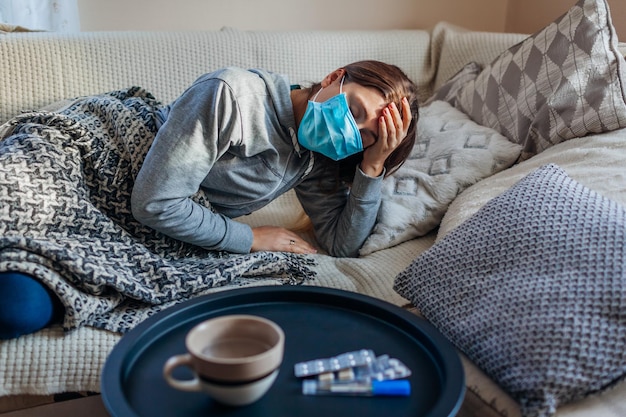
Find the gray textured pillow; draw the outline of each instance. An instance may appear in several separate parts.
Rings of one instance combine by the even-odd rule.
[[[576,137],[613,130],[626,126],[626,108],[624,86],[626,79],[624,58],[618,51],[618,40],[611,19],[608,6],[605,0],[580,0],[564,15],[540,31],[504,52],[463,88],[458,93],[454,99],[457,106],[479,123],[495,129],[516,143],[522,144],[524,148],[520,159],[525,159],[557,143]]]
[[[418,139],[408,159],[400,169],[384,180],[382,191],[382,201],[376,225],[359,252],[362,256],[426,234],[438,226],[449,204],[464,189],[480,180],[512,165],[520,154],[521,146],[511,142],[494,130],[475,123],[465,114],[444,101],[434,101],[429,105],[421,108],[417,131]]]
[[[393,289],[410,301],[465,354],[520,403],[524,416],[550,416],[561,405],[607,387],[626,376],[626,213],[625,208],[574,181],[558,166],[551,164],[540,168],[525,177],[510,189],[492,200],[418,258],[396,278]]]

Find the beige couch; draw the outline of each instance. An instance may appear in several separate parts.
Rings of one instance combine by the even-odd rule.
[[[135,32],[62,34],[46,33],[0,33],[1,76],[0,81],[0,124],[23,111],[42,108],[62,99],[114,90],[126,86],[141,85],[165,103],[172,100],[199,75],[223,66],[261,67],[288,74],[294,82],[305,83],[318,80],[326,73],[347,63],[361,59],[378,59],[398,65],[419,85],[424,102],[471,60],[485,67],[507,48],[526,39],[527,35],[472,32],[443,23],[429,30],[304,32],[251,32],[228,28],[213,32]],[[511,187],[514,183],[538,167],[551,163],[559,165],[576,181],[626,206],[626,178],[623,173],[626,159],[626,130],[612,129],[610,133],[590,134],[548,147],[535,156],[516,159],[522,153],[519,148],[510,161],[496,169],[482,173],[459,189],[449,207],[445,201],[440,226],[421,236],[411,235],[391,244],[374,247],[358,259],[341,259],[315,254],[317,277],[311,284],[352,291],[376,297],[419,313],[408,300],[393,290],[394,279],[416,259],[490,200]],[[66,392],[100,392],[100,372],[108,354],[121,335],[91,328],[81,328],[67,334],[55,327],[14,340],[0,342],[0,410],[7,410],[34,401],[49,401],[54,394]],[[519,403],[461,352],[468,388],[461,415],[485,416],[519,416]],[[626,410],[626,383],[560,407],[557,416],[619,416]],[[251,224],[293,224],[300,210],[294,197],[290,192],[267,208],[244,219]]]

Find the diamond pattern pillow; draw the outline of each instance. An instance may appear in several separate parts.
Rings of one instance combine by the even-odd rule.
[[[435,101],[421,108],[417,134],[418,139],[409,157],[399,170],[383,180],[382,199],[375,228],[360,250],[362,256],[426,234],[438,226],[448,206],[459,193],[476,182],[512,165],[520,154],[521,146],[511,142],[494,130],[475,123],[465,114],[444,101]]]
[[[617,39],[606,0],[580,0],[568,12],[545,28],[504,52],[480,73],[477,78],[460,90],[455,98],[456,105],[478,123],[495,129],[514,142],[523,145],[521,160],[526,159],[559,142],[591,133],[600,133],[626,126],[626,98],[624,90],[626,63],[617,48]]]
[[[459,90],[468,83],[476,78],[481,71],[481,66],[475,62],[470,62],[464,66],[454,75],[437,89],[434,93],[424,104],[425,106],[435,101],[439,100],[448,102],[454,106],[456,103],[456,96]]]
[[[414,261],[410,266],[396,277],[394,289],[411,302],[470,359],[519,402],[523,416],[552,416],[559,406],[603,389],[626,377],[626,210],[620,205],[573,180],[558,166],[550,163],[529,174],[507,191],[494,198]]]

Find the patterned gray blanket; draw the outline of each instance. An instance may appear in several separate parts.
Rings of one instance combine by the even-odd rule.
[[[87,325],[124,333],[152,314],[173,304],[211,291],[218,287],[258,284],[299,284],[314,275],[310,258],[286,253],[264,252],[240,255],[207,251],[169,238],[135,221],[130,211],[130,194],[135,178],[157,130],[155,112],[161,104],[145,90],[134,87],[97,96],[82,98],[57,113],[43,112],[26,113],[11,120],[0,128],[0,271],[19,271],[38,277],[59,296],[65,306],[64,329]],[[193,197],[201,202],[203,198],[200,193]]]

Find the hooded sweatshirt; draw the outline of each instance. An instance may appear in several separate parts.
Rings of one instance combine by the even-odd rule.
[[[233,219],[260,209],[285,192],[295,187],[299,201],[311,219],[319,245],[333,256],[355,256],[373,228],[380,203],[382,177],[370,178],[357,169],[352,187],[341,185],[329,193],[335,173],[320,156],[298,146],[289,81],[285,76],[261,70],[247,70],[229,67],[201,76],[178,98],[162,110],[160,116],[163,121],[136,179],[131,200],[133,214],[137,220],[173,238],[211,250],[222,250],[237,253],[249,253],[253,237],[251,227]]]

